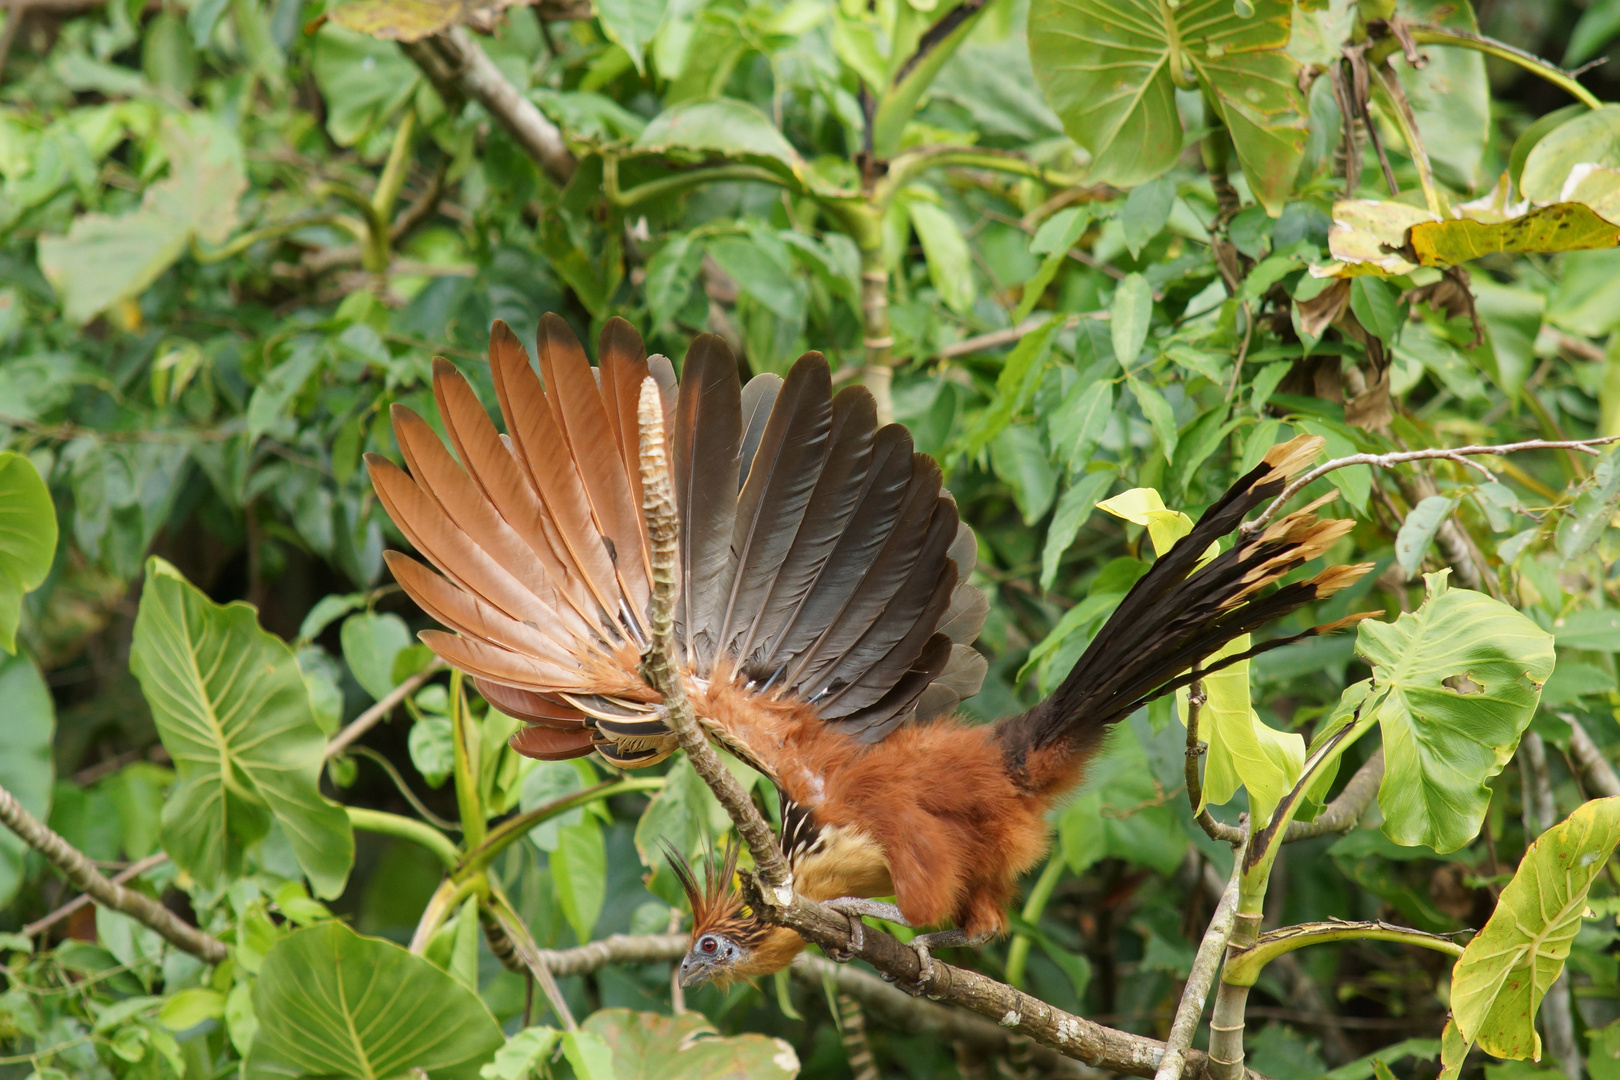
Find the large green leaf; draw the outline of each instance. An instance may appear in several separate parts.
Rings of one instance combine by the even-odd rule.
[[[39,267],[63,299],[65,314],[71,322],[82,323],[119,302],[139,295],[183,253],[194,238],[220,244],[235,226],[237,202],[247,185],[241,146],[233,129],[222,121],[200,112],[165,117],[159,143],[170,163],[170,176],[148,187],[139,209],[116,217],[92,212],[76,219],[65,237],[41,236],[38,246]]]
[[[0,785],[14,796],[25,810],[41,820],[49,820],[54,773],[52,749],[55,720],[53,699],[33,660],[24,655],[0,659],[0,700],[6,703],[0,717]],[[9,904],[21,881],[25,843],[8,829],[0,832],[0,907]]]
[[[0,453],[0,649],[14,653],[23,596],[43,584],[54,559],[58,531],[54,508],[48,488],[29,458],[13,452]]]
[[[611,39],[623,48],[630,57],[638,72],[644,72],[644,55],[663,22],[668,6],[668,0],[596,0],[593,6],[604,30]]]
[[[791,1046],[783,1040],[751,1033],[723,1038],[703,1015],[691,1011],[673,1016],[612,1008],[593,1013],[582,1025],[584,1031],[600,1038],[612,1051],[614,1075],[619,1080],[789,1080],[798,1075],[799,1062]]]
[[[711,153],[758,163],[800,175],[803,169],[803,160],[769,117],[749,103],[729,98],[684,102],[659,113],[647,126],[633,145],[637,151],[661,153],[683,150]]]
[[[1608,169],[1620,168],[1620,105],[1607,105],[1570,120],[1546,134],[1532,149],[1525,161],[1520,179],[1520,193],[1538,205],[1558,202],[1572,171],[1578,166],[1596,165]]]
[[[253,995],[253,1013],[259,1027],[244,1067],[245,1080],[285,1080],[302,1077],[351,1077],[363,1080],[389,1080],[421,1071],[435,1080],[474,1080],[504,1041],[499,1027],[476,993],[427,960],[389,942],[360,936],[335,921],[291,933],[265,955]]]
[[[1363,707],[1377,709],[1386,755],[1386,773],[1378,794],[1386,834],[1397,843],[1448,852],[1461,847],[1477,835],[1492,794],[1487,785],[1512,755],[1535,710],[1540,689],[1554,667],[1553,638],[1516,610],[1481,593],[1446,587],[1448,571],[1425,576],[1428,596],[1416,612],[1401,615],[1392,623],[1362,622],[1356,648],[1372,665],[1376,696]]]
[[[1255,0],[1251,16],[1244,18],[1232,0],[1193,0],[1176,6],[1156,0],[1034,0],[1028,17],[1031,55],[1038,82],[1069,134],[1093,153],[1092,179],[1130,187],[1166,172],[1180,154],[1183,134],[1174,96],[1177,84],[1190,87],[1194,79],[1204,89],[1228,130],[1252,191],[1270,213],[1279,213],[1290,193],[1306,141],[1305,103],[1298,87],[1298,62],[1284,52],[1290,33],[1291,4],[1285,0]]]
[[[1502,1058],[1541,1058],[1541,1041],[1534,1028],[1534,1016],[1545,993],[1562,970],[1586,909],[1589,889],[1620,842],[1620,797],[1588,801],[1561,823],[1543,833],[1528,849],[1512,881],[1503,889],[1496,908],[1483,930],[1470,942],[1454,968],[1451,986],[1452,1016],[1462,1035],[1489,1053]]]
[[[1423,146],[1441,180],[1464,190],[1481,186],[1481,164],[1490,132],[1490,98],[1484,55],[1471,49],[1442,47],[1424,50],[1422,66],[1415,68],[1406,65],[1398,52],[1392,59],[1412,105]],[[1448,0],[1400,0],[1399,15],[1410,21],[1436,25],[1467,34],[1479,33],[1472,6]]]
[[[163,814],[163,846],[178,865],[209,885],[240,872],[244,849],[265,836],[273,818],[280,823],[298,860],[319,895],[333,898],[341,892],[353,859],[353,835],[345,812],[318,794],[325,739],[314,716],[296,659],[287,645],[258,626],[255,609],[246,604],[214,605],[165,561],[151,557],[134,630],[130,665],[152,710],[160,738],[176,766],[179,780]]]

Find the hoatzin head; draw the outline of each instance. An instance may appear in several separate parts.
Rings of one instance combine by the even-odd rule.
[[[803,941],[794,933],[761,921],[749,911],[735,885],[739,848],[729,843],[723,853],[711,852],[702,864],[702,882],[698,880],[697,872],[677,850],[666,842],[664,846],[671,865],[688,899],[693,915],[689,949],[679,968],[679,981],[684,988],[712,981],[724,989],[737,979],[772,973],[782,968],[803,946]]]

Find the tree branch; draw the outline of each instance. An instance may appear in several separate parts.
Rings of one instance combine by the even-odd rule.
[[[1346,833],[1352,830],[1366,811],[1381,784],[1384,773],[1384,750],[1381,745],[1358,770],[1338,796],[1312,822],[1291,821],[1283,837],[1284,843],[1308,839],[1335,833]]]
[[[794,900],[791,871],[775,837],[743,787],[720,760],[697,721],[676,661],[673,628],[679,529],[664,435],[662,405],[656,381],[649,376],[641,388],[639,406],[640,444],[640,471],[644,491],[643,510],[650,540],[653,587],[650,616],[651,647],[642,657],[642,677],[663,697],[666,723],[676,735],[694,768],[726,810],[749,849],[774,905],[785,906]]]
[[[1204,1007],[1233,929],[1244,860],[1241,847],[1235,857],[1232,873],[1197,951],[1168,1038],[1163,1058],[1153,1080],[1181,1080],[1190,1046],[1197,1031]],[[1196,758],[1189,758],[1189,770],[1196,769]],[[1193,715],[1189,706],[1189,731],[1193,730]]]
[[[402,702],[445,666],[436,656],[423,670],[408,678],[363,713],[330,740],[325,751],[325,760],[331,760],[387,716]]]
[[[462,96],[477,101],[557,185],[564,185],[571,179],[577,163],[560,129],[509,81],[474,39],[461,27],[453,27],[440,34],[412,43],[401,42],[401,47],[448,101]]]
[[[1384,454],[1358,454],[1331,460],[1302,475],[1287,485],[1261,515],[1240,527],[1245,536],[1264,528],[1286,502],[1309,484],[1335,470],[1354,465],[1365,465],[1388,468],[1398,464],[1420,460],[1449,459],[1472,468],[1481,468],[1474,463],[1463,460],[1470,455],[1502,455],[1529,450],[1560,449],[1597,455],[1595,447],[1620,440],[1620,435],[1582,440],[1529,440],[1515,443],[1494,445],[1472,445],[1454,448],[1433,448]]]
[[[1608,797],[1620,796],[1620,780],[1611,764],[1577,719],[1571,715],[1559,713],[1560,717],[1571,725],[1570,755],[1582,772],[1587,788],[1597,795]]]
[[[98,903],[127,915],[146,925],[175,946],[209,963],[217,964],[226,959],[227,949],[224,943],[180,919],[157,901],[111,880],[99,872],[87,857],[21,806],[8,790],[0,787],[0,821],[61,871],[76,886]]]
[[[20,933],[26,937],[34,937],[92,902],[92,897],[87,893],[81,893],[45,916],[23,927]],[[120,885],[167,861],[169,857],[166,852],[159,852],[144,858],[124,868],[110,879],[112,883]]]

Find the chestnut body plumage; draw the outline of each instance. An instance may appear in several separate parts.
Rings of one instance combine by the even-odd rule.
[[[878,424],[871,396],[859,387],[832,394],[828,366],[818,353],[803,356],[784,379],[764,374],[741,386],[734,358],[709,334],[692,343],[679,384],[667,359],[645,357],[639,337],[620,319],[607,324],[596,370],[560,318],[545,316],[539,334],[539,374],[504,323],[492,329],[490,361],[507,435],[500,435],[465,379],[446,361],[435,361],[435,397],[459,465],[424,420],[397,406],[394,426],[409,475],[378,456],[367,458],[380,499],[402,532],[439,572],[392,551],[387,562],[406,592],[452,632],[424,631],[423,640],[502,710],[529,723],[511,742],[521,753],[554,760],[593,752],[631,769],[661,761],[677,747],[655,695],[637,675],[652,587],[637,458],[636,396],[649,374],[661,388],[681,530],[676,635],[686,689],[709,735],[765,774],[783,795],[784,841],[798,890],[812,899],[895,896],[900,913],[915,927],[950,922],[974,939],[1004,930],[1017,879],[1045,853],[1047,809],[1076,786],[1108,727],[1151,698],[1190,681],[1189,668],[1235,638],[1354,581],[1367,567],[1335,567],[1310,580],[1264,591],[1342,536],[1350,523],[1319,520],[1307,507],[1200,565],[1207,549],[1316,456],[1320,440],[1298,439],[1275,448],[1135,585],[1056,693],[1030,712],[987,726],[956,719],[955,705],[977,691],[986,663],[972,648],[988,606],[968,581],[977,549],[931,459],[915,452],[903,427]],[[783,968],[804,944],[792,932],[751,921],[713,867],[706,888],[681,869],[694,909],[695,978],[762,974]]]

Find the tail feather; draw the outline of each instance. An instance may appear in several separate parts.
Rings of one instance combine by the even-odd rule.
[[[1205,674],[1289,643],[1344,627],[1361,615],[1260,644],[1197,671],[1194,667],[1236,639],[1281,618],[1305,604],[1331,595],[1358,580],[1372,565],[1335,566],[1309,579],[1264,592],[1298,567],[1324,554],[1353,525],[1350,521],[1317,519],[1320,501],[1280,519],[1254,535],[1241,536],[1230,549],[1199,565],[1212,544],[1235,529],[1247,513],[1281,493],[1291,477],[1314,461],[1323,443],[1320,438],[1303,436],[1277,446],[1203,514],[1190,533],[1163,555],[1127,594],[1059,688],[1042,704],[997,726],[1010,768],[1034,789],[1058,779],[1030,756],[1054,750],[1051,768],[1069,767],[1115,723],[1153,698],[1186,685]]]

